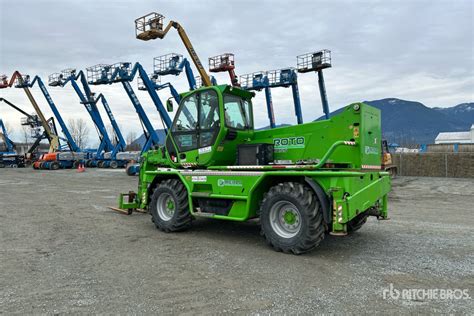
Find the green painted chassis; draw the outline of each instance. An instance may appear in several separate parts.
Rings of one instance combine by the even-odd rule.
[[[223,129],[211,151],[198,155],[196,150],[195,160],[203,164],[187,170],[186,165],[172,160],[168,152],[161,149],[148,151],[144,155],[140,171],[138,190],[137,194],[122,194],[119,199],[119,207],[124,210],[147,209],[154,188],[161,180],[172,178],[180,179],[188,191],[190,211],[194,216],[203,216],[222,220],[245,221],[259,216],[260,204],[265,193],[273,186],[283,182],[299,182],[304,183],[313,189],[324,207],[323,214],[331,232],[345,234],[348,228],[347,224],[359,214],[366,212],[387,219],[387,195],[391,188],[389,173],[381,170],[381,150],[380,111],[363,103],[356,103],[348,106],[339,114],[326,120],[269,130],[244,132],[233,141],[226,143],[223,139],[227,131]],[[236,147],[240,143],[275,143],[275,164],[262,166],[234,166]],[[221,215],[201,212],[196,203],[197,199],[226,199],[234,201],[227,215]],[[299,138],[304,140],[303,146],[293,146],[279,147],[276,141]],[[218,93],[226,93],[226,87],[213,87]],[[289,165],[277,161],[290,161]],[[188,153],[188,159],[195,156]]]
[[[119,201],[120,209],[143,209],[147,207],[152,189],[159,181],[171,178],[177,178],[182,181],[188,192],[190,211],[193,215],[225,220],[245,221],[259,216],[260,203],[264,194],[272,186],[286,181],[303,182],[320,187],[328,199],[330,208],[327,221],[331,226],[331,232],[347,233],[347,223],[356,216],[371,209],[376,210],[381,218],[387,219],[387,195],[390,190],[390,178],[387,172],[377,171],[373,172],[314,170],[255,171],[257,170],[241,171],[215,170],[189,170],[181,169],[161,168],[155,171],[144,171],[141,185],[147,188],[131,202],[126,202],[128,194],[122,194]],[[230,199],[234,202],[227,216],[214,214],[196,212],[194,201],[199,198]]]

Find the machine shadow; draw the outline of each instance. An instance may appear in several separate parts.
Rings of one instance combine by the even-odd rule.
[[[237,243],[241,245],[248,244],[249,249],[254,247],[260,245],[262,249],[266,249],[273,251],[266,243],[264,238],[261,234],[261,230],[258,220],[246,222],[241,222],[223,221],[211,219],[198,219],[193,222],[193,226],[187,233],[193,234],[197,238],[208,238],[214,240],[220,240],[228,242]],[[353,234],[345,236],[333,236],[326,234],[324,239],[318,247],[303,256],[321,256],[343,254],[350,252],[356,254],[360,251],[363,252],[367,244],[380,237],[375,232],[362,228],[361,230]]]

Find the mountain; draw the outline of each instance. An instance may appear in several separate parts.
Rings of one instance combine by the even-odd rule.
[[[419,102],[403,100],[394,98],[380,99],[382,100],[365,101],[363,102],[381,110],[382,114],[382,130],[383,136],[390,142],[398,143],[403,145],[414,144],[426,144],[433,143],[438,133],[442,132],[467,131],[474,122],[474,118],[465,116],[463,119],[463,113],[468,113],[474,115],[474,103],[465,103],[449,108],[430,108]],[[340,113],[342,108],[331,113],[331,116],[335,114]],[[455,112],[456,107],[459,114],[453,115]],[[321,116],[318,120],[323,119]]]
[[[474,124],[474,103],[472,102],[470,103],[463,103],[452,107],[444,108],[435,107],[434,110],[438,111],[452,118],[454,118],[458,120],[463,121],[468,124]]]
[[[134,145],[138,144],[141,149],[144,145],[146,141],[146,138],[144,134],[143,134],[131,143]],[[164,144],[164,142],[166,135],[164,130],[162,129],[159,129],[155,130],[158,135],[160,143],[160,145]]]

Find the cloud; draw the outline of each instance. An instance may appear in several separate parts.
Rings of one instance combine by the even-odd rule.
[[[452,1],[292,1],[132,1],[120,1],[3,0],[0,4],[0,71],[10,75],[15,69],[32,75],[39,74],[45,81],[49,74],[70,67],[81,69],[99,63],[112,63],[120,61],[139,61],[151,73],[154,57],[172,52],[187,54],[176,33],[172,32],[163,40],[143,42],[135,39],[134,19],[151,11],[157,11],[181,23],[185,28],[204,64],[207,57],[230,51],[236,55],[237,74],[295,66],[297,55],[325,48],[332,49],[333,67],[324,72],[331,110],[356,101],[395,97],[420,101],[429,106],[449,106],[474,100],[473,2],[468,0]],[[141,133],[141,128],[133,107],[121,85],[92,87],[94,91],[103,92],[125,134],[131,131]],[[299,74],[299,83],[304,119],[310,121],[322,114],[316,74]],[[88,118],[92,132],[92,123],[71,87],[49,89],[65,120],[76,117]],[[295,123],[291,89],[278,88],[272,90],[277,123]],[[0,95],[32,111],[23,92],[19,89],[5,89],[0,91]],[[136,91],[155,127],[161,127],[161,121],[147,93]],[[263,126],[267,124],[263,91],[254,99],[256,126]],[[0,116],[19,131],[19,114],[1,104]],[[53,115],[37,87],[32,91],[46,115]],[[182,76],[167,78],[181,91],[188,89],[186,80]],[[217,74],[218,82],[229,82],[226,74]],[[164,102],[170,95],[167,90],[159,93]],[[107,121],[106,113],[101,108],[103,119]],[[91,133],[92,142],[99,137]]]

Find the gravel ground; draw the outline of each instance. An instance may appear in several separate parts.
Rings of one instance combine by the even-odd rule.
[[[126,176],[123,170],[87,170],[84,174],[66,170],[54,172],[35,171],[28,169],[0,169],[0,313],[36,314],[41,313],[162,313],[169,314],[264,313],[290,314],[337,313],[473,313],[473,300],[384,299],[382,292],[392,284],[395,289],[468,289],[470,297],[474,297],[473,257],[474,249],[474,179],[412,178],[395,178],[389,206],[391,220],[379,222],[373,218],[357,233],[348,237],[328,237],[317,250],[305,255],[297,256],[278,253],[268,248],[260,235],[257,222],[242,224],[209,220],[197,220],[189,232],[168,234],[157,231],[146,214],[121,215],[106,208],[115,205],[118,193],[136,188],[137,178]]]

